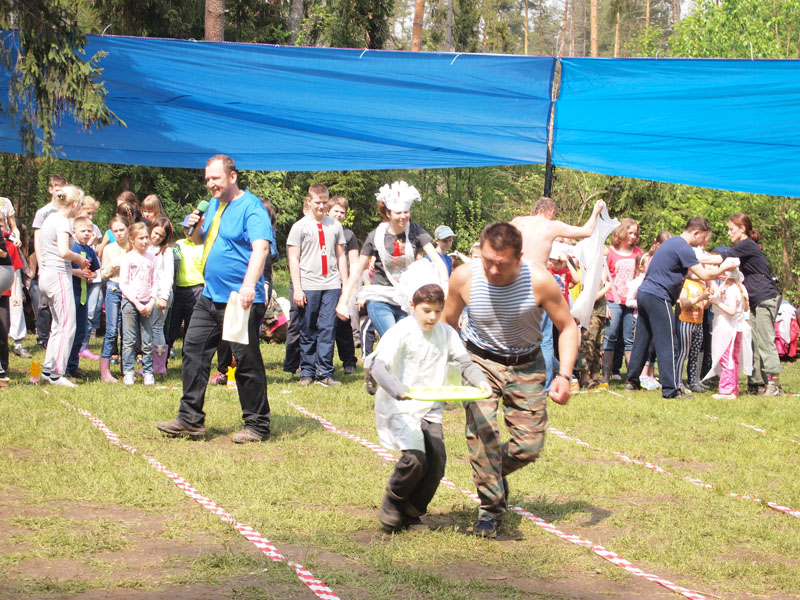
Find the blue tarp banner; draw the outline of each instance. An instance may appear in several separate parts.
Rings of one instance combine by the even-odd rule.
[[[350,50],[89,36],[87,57],[102,49],[109,54],[101,62],[109,106],[128,126],[113,126],[88,133],[65,119],[55,141],[69,160],[180,167],[202,167],[213,153],[230,154],[241,169],[282,170],[341,170],[478,166],[545,162],[554,58]],[[21,152],[18,136],[6,114],[0,117],[0,152]]]
[[[109,54],[101,62],[109,107],[128,125],[87,132],[65,118],[55,141],[69,160],[199,168],[215,153],[230,154],[242,169],[279,170],[338,170],[486,166],[545,162],[555,58],[498,55],[390,52],[89,36],[87,57],[102,49]],[[757,193],[800,196],[800,61],[605,59],[563,59],[560,94],[555,107],[553,161],[558,166],[622,176]],[[21,152],[17,131],[6,115],[0,115],[0,152]],[[7,94],[7,73],[0,73],[0,94]]]
[[[565,59],[562,63],[561,90],[555,108],[553,160],[556,165],[608,174],[686,184],[719,189],[800,197],[800,62],[786,60]]]

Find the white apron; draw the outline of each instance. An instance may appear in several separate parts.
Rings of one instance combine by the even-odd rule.
[[[438,386],[446,384],[449,360],[468,354],[455,330],[440,321],[431,332],[423,332],[415,318],[412,316],[399,321],[384,334],[374,352],[365,359],[365,368],[370,368],[375,359],[383,361],[391,373],[406,386]],[[391,450],[425,450],[421,424],[422,419],[436,423],[442,423],[442,404],[438,402],[410,400],[396,400],[379,386],[375,400],[376,425],[381,445]]]

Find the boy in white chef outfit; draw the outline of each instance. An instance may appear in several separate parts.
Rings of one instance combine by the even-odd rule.
[[[410,318],[402,319],[389,329],[381,339],[375,352],[367,358],[366,364],[379,386],[375,402],[376,421],[380,442],[385,448],[403,451],[402,455],[389,479],[378,517],[382,525],[393,531],[422,523],[419,517],[425,513],[445,472],[446,456],[442,427],[442,404],[438,402],[409,400],[407,394],[411,386],[438,386],[447,383],[448,362],[456,361],[464,378],[471,384],[489,393],[490,387],[481,369],[471,361],[456,331],[440,320],[445,298],[443,289],[438,284],[427,284],[416,290],[411,301],[412,313]]]

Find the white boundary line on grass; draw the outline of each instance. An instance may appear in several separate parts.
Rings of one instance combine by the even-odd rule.
[[[61,399],[61,403],[85,417],[99,430],[103,433],[111,444],[118,446],[132,454],[140,454],[156,470],[167,476],[184,493],[210,512],[216,515],[224,522],[228,523],[270,559],[275,562],[284,562],[294,570],[300,580],[319,598],[323,600],[341,600],[327,585],[316,579],[308,569],[295,561],[287,560],[269,540],[250,526],[239,522],[225,510],[208,498],[200,494],[191,484],[156,460],[138,452],[136,448],[128,444],[122,443],[117,434],[108,428],[103,422],[86,411],[76,407]]]
[[[769,433],[765,430],[756,426],[740,422],[739,424],[742,426],[753,430],[764,435]],[[800,441],[782,436],[779,434],[773,434],[781,440],[788,441],[795,444],[800,445]],[[719,421],[721,418],[708,414],[704,415],[710,419]]]
[[[634,459],[618,451],[611,451],[598,447],[592,445],[578,438],[569,435],[552,427],[548,427],[548,431],[561,438],[578,444],[594,450],[611,454],[623,462],[634,464],[645,467],[659,473],[666,475],[675,477],[675,475],[663,468],[650,462]],[[769,502],[752,496],[729,492],[727,495],[731,497],[750,500],[757,502],[779,512],[798,518],[800,518],[800,511],[773,502]],[[711,485],[699,479],[683,476],[682,479],[705,489],[711,490],[716,489]]]
[[[706,596],[673,583],[656,575],[645,572],[617,554],[600,545],[574,534],[568,534],[560,530],[552,524],[521,507],[509,505],[509,510],[526,518],[544,530],[568,542],[587,548],[604,559],[634,575],[658,584],[691,600],[707,600]],[[397,462],[397,458],[382,446],[338,428],[325,418],[314,414],[297,404],[288,401],[288,404],[303,414],[318,421],[324,429],[361,444],[389,462]],[[458,488],[453,482],[446,478],[442,478],[441,483],[452,489],[460,492],[479,503],[479,497],[472,491]]]

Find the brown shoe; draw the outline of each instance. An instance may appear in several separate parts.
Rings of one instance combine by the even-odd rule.
[[[156,424],[157,429],[171,436],[181,436],[185,435],[194,438],[200,438],[204,436],[206,432],[205,427],[194,427],[186,426],[176,418],[170,421],[160,422]]]
[[[232,436],[232,441],[237,444],[241,444],[251,442],[259,442],[268,440],[270,438],[270,434],[262,435],[259,434],[249,427],[245,427],[243,430],[237,433]]]

